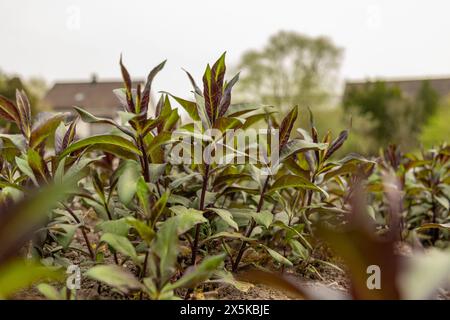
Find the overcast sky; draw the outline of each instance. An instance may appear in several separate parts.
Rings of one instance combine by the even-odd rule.
[[[283,0],[270,1],[260,0],[163,0],[157,1],[117,0],[112,1],[64,0],[1,0],[0,5],[0,69],[9,73],[17,73],[23,76],[41,76],[50,82],[63,79],[88,79],[93,72],[97,73],[100,79],[121,77],[118,63],[120,52],[132,76],[144,77],[150,68],[167,58],[168,64],[155,83],[156,90],[167,90],[183,96],[191,89],[181,69],[186,68],[199,78],[206,63],[212,61],[226,50],[228,63],[233,64],[246,49],[262,47],[270,35],[280,30],[293,30],[314,36],[326,35],[345,50],[340,73],[341,79],[380,76],[393,76],[450,75],[450,2],[445,0],[401,0],[391,1],[341,0],[315,1]]]

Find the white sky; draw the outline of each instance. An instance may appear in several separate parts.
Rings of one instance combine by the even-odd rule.
[[[155,89],[169,91],[186,97],[190,89],[189,82],[180,68],[189,69],[199,81],[206,62],[212,62],[226,49],[228,64],[236,63],[244,50],[263,46],[268,37],[280,29],[297,31],[311,35],[326,35],[345,50],[340,74],[341,78],[364,78],[368,76],[393,76],[450,75],[450,1],[441,0],[399,0],[393,1],[339,0],[311,0],[305,1],[271,0],[178,0],[143,1],[129,0],[112,1],[64,0],[1,0],[0,5],[0,70],[25,76],[42,76],[48,81],[67,79],[88,79],[94,71],[101,78],[120,78],[118,63],[120,52],[124,54],[124,61],[133,77],[144,77],[151,68],[164,59],[169,59],[166,67],[155,82]]]

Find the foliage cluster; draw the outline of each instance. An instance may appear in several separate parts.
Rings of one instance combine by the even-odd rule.
[[[0,186],[0,297],[9,297],[22,287],[46,279],[38,288],[48,298],[76,298],[75,292],[61,291],[47,282],[61,278],[61,270],[72,262],[67,257],[67,252],[76,252],[85,258],[82,263],[84,275],[111,287],[129,298],[172,299],[191,296],[201,284],[224,282],[242,289],[244,284],[234,277],[245,265],[267,270],[291,270],[319,277],[322,265],[341,270],[327,258],[314,254],[328,242],[346,262],[352,275],[354,298],[404,298],[390,285],[378,296],[372,296],[362,289],[361,271],[370,263],[379,263],[389,270],[399,268],[391,257],[393,242],[417,238],[425,245],[449,246],[449,216],[450,148],[446,145],[423,153],[421,157],[402,153],[393,146],[375,160],[351,153],[337,158],[336,153],[348,139],[348,129],[333,137],[330,131],[324,134],[317,131],[312,113],[307,114],[308,129],[293,129],[299,114],[295,106],[277,122],[273,108],[251,105],[231,105],[231,91],[239,76],[225,80],[225,53],[211,66],[207,66],[200,87],[187,72],[193,88],[193,102],[163,92],[153,113],[149,105],[153,78],[165,67],[163,62],[150,71],[145,85],[133,89],[131,78],[121,59],[120,64],[124,87],[114,91],[125,110],[120,113],[122,123],[97,117],[80,108],[75,108],[82,121],[93,124],[104,123],[111,125],[111,133],[78,139],[76,132],[78,118],[66,123],[64,114],[42,114],[34,118],[26,94],[18,89],[15,101],[0,97],[0,118],[16,125],[21,133],[1,133]],[[219,129],[247,129],[262,121],[269,129],[279,129],[280,162],[268,176],[261,164],[236,164],[232,161],[208,164],[175,164],[169,160],[171,149],[183,142],[172,137],[175,130],[189,136],[196,136],[196,130]],[[192,121],[182,124],[173,101],[185,109]],[[222,137],[203,137],[201,142],[205,148],[216,144]],[[31,241],[28,252],[32,259],[25,259],[19,251]],[[258,141],[257,145],[270,151],[270,141]],[[54,138],[55,149],[49,150],[45,141]],[[363,221],[370,221],[371,231],[366,231]],[[396,281],[397,273],[390,273],[388,280]],[[245,154],[257,146],[248,144]],[[442,260],[448,264],[448,251]],[[74,240],[78,234],[83,242]],[[389,239],[385,246],[382,237]]]

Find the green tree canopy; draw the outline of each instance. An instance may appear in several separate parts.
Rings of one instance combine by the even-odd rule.
[[[344,93],[343,103],[344,109],[349,112],[355,111],[364,116],[367,116],[374,124],[371,133],[372,137],[379,143],[372,150],[376,149],[381,146],[385,146],[390,143],[402,144],[403,146],[413,147],[418,145],[417,137],[423,126],[436,111],[439,101],[439,96],[427,81],[423,82],[421,87],[415,97],[406,96],[399,87],[391,85],[383,81],[377,81],[373,82],[368,82],[360,86],[355,87],[351,87]]]
[[[24,90],[27,95],[31,105],[33,115],[37,114],[41,110],[46,108],[42,103],[42,99],[47,89],[45,81],[39,78],[32,78],[26,81],[15,75],[8,75],[3,73],[0,69],[0,95],[4,96],[10,100],[15,101],[16,99],[16,90]],[[0,120],[0,124],[4,124],[3,120]]]

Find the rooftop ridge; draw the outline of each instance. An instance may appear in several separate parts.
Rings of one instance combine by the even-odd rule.
[[[387,77],[376,76],[372,77],[368,77],[364,79],[347,79],[346,78],[345,83],[352,84],[356,84],[379,81],[390,82],[411,82],[416,81],[439,80],[450,80],[450,75],[427,75],[425,76],[416,77],[412,76]]]
[[[119,83],[123,83],[123,79],[107,79],[101,80],[103,79],[97,79],[94,83],[93,81],[88,79],[84,80],[80,79],[75,79],[73,80],[68,79],[64,80],[57,80],[53,81],[53,86],[56,85],[82,85],[87,84],[85,85],[94,84],[108,84]],[[140,78],[136,79],[132,79],[133,84],[134,83],[138,83],[145,82],[145,78]]]

